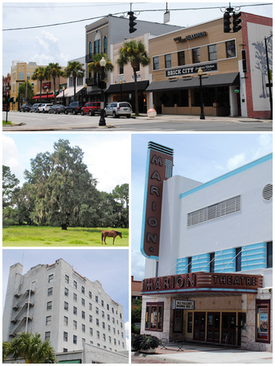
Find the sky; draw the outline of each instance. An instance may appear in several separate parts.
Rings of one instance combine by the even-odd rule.
[[[17,60],[25,62],[37,62],[37,65],[47,65],[51,62],[58,63],[62,66],[67,66],[67,62],[85,55],[85,26],[90,24],[109,14],[126,15],[130,8],[129,1],[118,1],[98,2],[90,1],[84,2],[62,1],[56,2],[52,0],[45,2],[31,1],[27,2],[11,1],[2,3],[2,34],[3,50],[2,65],[3,75],[10,73],[13,60]],[[162,2],[132,1],[132,9],[139,20],[143,20],[163,23],[164,13],[167,3],[170,10],[170,20],[169,24],[187,27],[223,17],[223,12],[219,9],[228,7],[229,2],[214,0],[210,2]],[[254,4],[267,4],[273,2],[257,2],[244,0],[240,2],[231,2],[232,7],[244,5],[240,10],[247,12],[270,17],[272,13],[272,5],[262,6],[246,6]],[[8,30],[8,29],[32,27],[46,25],[47,27],[29,29],[25,30]],[[80,21],[80,22],[63,25],[47,26],[64,22]],[[202,10],[171,10],[178,9],[202,8],[210,8]],[[148,10],[143,13],[139,10]],[[212,7],[220,7],[215,9]]]
[[[102,250],[90,248],[90,249],[39,249],[3,249],[2,258],[3,287],[2,285],[3,307],[5,297],[10,266],[20,262],[23,266],[23,275],[31,268],[39,264],[54,264],[56,260],[61,258],[71,265],[76,272],[93,282],[96,280],[100,282],[104,291],[115,301],[123,306],[124,314],[126,336],[128,337],[129,333],[129,253],[127,249],[116,248]]]
[[[24,174],[25,169],[31,171],[30,160],[35,158],[38,153],[43,153],[47,151],[52,154],[54,142],[58,142],[59,139],[68,139],[71,147],[79,146],[84,153],[83,161],[87,166],[89,171],[98,181],[97,189],[106,192],[111,193],[116,186],[126,183],[130,184],[130,138],[128,134],[118,134],[114,133],[110,134],[100,133],[94,134],[46,133],[45,132],[36,134],[26,133],[2,134],[2,164],[10,167],[11,171],[20,181],[21,186],[24,182]]]
[[[145,183],[145,173],[148,144],[151,141],[165,146],[174,149],[174,159],[173,176],[178,175],[204,183],[209,181],[272,152],[272,134],[244,134],[240,133],[236,134],[189,134],[132,134],[131,149],[132,149],[131,164],[131,193],[130,197],[131,207],[131,275],[133,275],[135,280],[140,280],[144,279],[144,274],[145,258],[140,251],[141,234],[143,203]]]

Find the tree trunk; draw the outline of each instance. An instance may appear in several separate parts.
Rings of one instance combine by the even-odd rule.
[[[134,72],[135,86],[135,113],[138,117],[139,113],[138,98],[138,94],[137,81],[137,77],[136,68],[134,68]]]
[[[67,224],[62,224],[61,226],[62,230],[67,230]]]

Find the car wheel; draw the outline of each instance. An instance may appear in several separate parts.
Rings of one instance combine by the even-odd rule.
[[[67,109],[66,111],[65,109],[64,114],[66,114],[67,116],[68,112]]]
[[[118,118],[118,117],[115,111],[113,111],[113,118]]]
[[[81,110],[81,115],[84,116],[84,112],[85,111]]]

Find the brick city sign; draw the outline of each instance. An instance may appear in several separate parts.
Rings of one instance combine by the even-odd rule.
[[[200,292],[215,292],[219,291],[238,292],[257,292],[257,289],[262,287],[262,275],[253,275],[230,273],[222,274],[224,273],[211,273],[197,272],[195,273],[191,273],[144,279],[142,282],[142,294],[159,293],[184,292],[189,292],[194,293],[195,291]]]
[[[145,189],[145,191],[142,226],[141,243],[141,251],[144,256],[157,259],[159,254],[160,227],[161,221],[162,193],[163,185],[163,181],[166,180],[172,176],[173,160],[173,149],[151,142],[148,145]]]
[[[210,63],[202,65],[192,66],[186,67],[184,66],[166,70],[165,72],[165,76],[168,77],[183,76],[185,75],[198,74],[198,69],[199,71],[200,67],[203,72],[204,73],[218,71],[218,66],[216,62],[212,62],[214,63]]]
[[[202,31],[202,32],[197,33],[189,35],[188,34],[185,38],[181,38],[181,36],[174,38],[174,41],[177,42],[186,42],[186,41],[201,37],[203,37],[207,35],[207,32],[206,31]]]

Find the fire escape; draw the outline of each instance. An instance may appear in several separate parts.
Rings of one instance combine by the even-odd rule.
[[[12,308],[13,309],[13,313],[11,321],[10,332],[10,337],[14,337],[18,334],[20,330],[23,331],[28,331],[28,322],[33,320],[30,314],[30,310],[34,305],[31,300],[31,296],[36,292],[30,288],[25,291],[25,292],[21,294],[20,294],[18,290],[14,295],[14,304]],[[21,330],[23,325],[25,325],[25,329]]]

